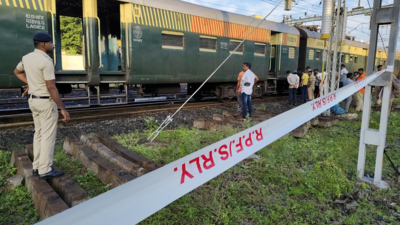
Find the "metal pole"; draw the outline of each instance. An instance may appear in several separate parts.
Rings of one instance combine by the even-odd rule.
[[[338,43],[338,39],[340,35],[340,16],[341,0],[338,0],[338,4],[336,8],[336,21],[335,26],[336,30],[335,31],[334,42],[333,55],[333,59],[331,73],[331,83],[330,88],[331,86],[330,92],[334,91],[336,86],[337,65],[337,57]]]

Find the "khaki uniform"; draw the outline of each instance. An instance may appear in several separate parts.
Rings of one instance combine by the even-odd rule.
[[[30,110],[31,109],[34,122],[35,130],[33,145],[34,151],[33,169],[38,169],[38,174],[44,174],[50,172],[53,161],[54,150],[57,130],[58,113],[56,104],[51,98],[47,99],[38,99],[32,98],[32,95],[43,97],[50,96],[46,84],[46,80],[54,80],[55,78],[54,68],[52,59],[43,51],[36,49],[34,51],[24,56],[21,61],[17,66],[17,70],[21,71],[25,71],[29,87],[29,92],[30,96],[28,101]]]
[[[308,83],[307,92],[308,90],[308,98],[309,100],[313,100],[314,98],[315,83],[316,79],[314,75],[310,75],[312,76],[309,76]]]

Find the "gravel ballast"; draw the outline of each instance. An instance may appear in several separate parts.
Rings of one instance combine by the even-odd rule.
[[[86,122],[59,124],[57,136],[57,141],[62,141],[67,135],[71,134],[78,135],[102,132],[108,135],[114,135],[133,132],[136,130],[144,130],[146,122],[145,119],[154,118],[159,125],[168,115],[172,115],[174,111],[167,111],[169,112],[152,113],[136,115],[132,117],[113,119],[104,119],[94,122]],[[212,119],[215,113],[222,114],[223,110],[228,110],[234,114],[236,110],[236,106],[223,106],[212,108],[210,107],[193,110],[183,110],[178,113],[170,124],[165,129],[173,129],[181,125],[189,127],[192,127],[194,119],[201,117],[208,119]],[[26,127],[6,129],[0,131],[0,150],[7,150],[15,148],[18,146],[22,147],[27,144],[31,144],[33,139],[34,131],[34,126],[28,126]],[[274,113],[278,113],[283,112],[291,108],[286,101],[281,101],[279,102],[273,102],[263,103],[263,109],[265,105],[265,110]],[[253,104],[254,108],[260,107],[262,104]]]

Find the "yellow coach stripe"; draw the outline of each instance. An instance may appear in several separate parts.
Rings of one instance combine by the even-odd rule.
[[[179,13],[175,13],[174,11],[175,16],[175,20],[177,25],[177,28],[180,30],[182,30],[181,24],[179,18],[178,20],[179,16]]]
[[[153,9],[151,8],[149,8],[150,13],[151,17],[151,19],[153,26],[157,26],[157,23],[153,14]]]
[[[144,15],[147,22],[146,23],[148,24],[145,24],[151,26],[150,19],[149,20],[147,8],[146,6],[143,6]]]
[[[9,1],[10,0],[5,0],[7,6],[10,6]]]
[[[22,0],[19,0],[20,7],[23,8],[24,8],[24,6],[22,2]]]
[[[165,11],[165,13],[167,17],[168,25],[168,29],[172,29],[172,27],[173,27],[171,22],[170,19],[169,11]]]
[[[146,14],[145,7],[143,6],[141,7],[142,11],[142,15],[144,19],[144,21],[145,23],[143,24],[148,25]]]
[[[29,10],[30,8],[29,0],[25,0],[26,6]]]
[[[149,23],[149,26],[153,26],[153,22],[149,11],[149,7],[146,7],[147,18]]]
[[[133,4],[129,4],[130,8],[130,12],[131,11],[129,14],[131,15],[127,15],[133,17],[133,23],[136,23],[136,19],[135,8]]]
[[[38,0],[40,9],[42,12],[43,10],[42,0]]]
[[[137,5],[137,7],[140,13],[140,18],[139,16],[137,20],[138,22],[139,23],[143,25],[144,25],[143,13],[141,9],[141,6],[139,5]]]
[[[173,13],[174,12],[170,12],[169,10],[171,25],[172,25],[172,29],[176,29],[175,24]]]
[[[157,9],[154,9],[154,13],[158,26],[158,27],[162,27],[162,25],[161,21],[160,16]]]
[[[32,0],[33,7],[36,11],[37,9],[37,8],[35,0]],[[8,1],[9,0],[7,0],[7,1]]]
[[[165,22],[165,26],[168,30],[169,28],[169,22],[167,18],[167,16],[165,10],[162,10],[163,18]]]
[[[181,19],[184,29],[184,31],[187,31],[187,26],[185,22],[185,15],[183,14],[181,14]]]
[[[160,14],[160,9],[157,9],[157,14],[159,19],[159,23],[161,27],[165,28],[164,19],[163,21],[162,15],[162,11]]]
[[[16,0],[13,0],[13,3],[14,7],[17,7]]]

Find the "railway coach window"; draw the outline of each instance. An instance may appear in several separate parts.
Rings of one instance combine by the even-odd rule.
[[[352,63],[353,61],[353,55],[351,55],[350,58],[349,62]]]
[[[349,55],[345,55],[345,63],[349,63]]]
[[[237,52],[233,52],[236,48],[242,41],[238,40],[230,40],[229,47],[230,53],[241,54],[243,54],[244,50],[244,43],[235,51]]]
[[[316,60],[321,60],[321,51],[316,51],[315,61]]]
[[[199,43],[199,47],[200,51],[216,52],[217,50],[217,39],[218,38],[209,36],[201,35],[200,34]]]
[[[357,63],[358,61],[358,57],[356,55],[354,58],[354,63]]]
[[[266,54],[266,44],[260,43],[255,43],[254,46],[254,55],[259,56],[265,56]]]
[[[314,50],[309,50],[309,60],[314,60]]]
[[[162,48],[169,49],[184,49],[184,34],[180,32],[166,31],[162,31]]]
[[[289,53],[288,58],[293,59],[295,58],[295,48],[293,47],[289,47]]]

